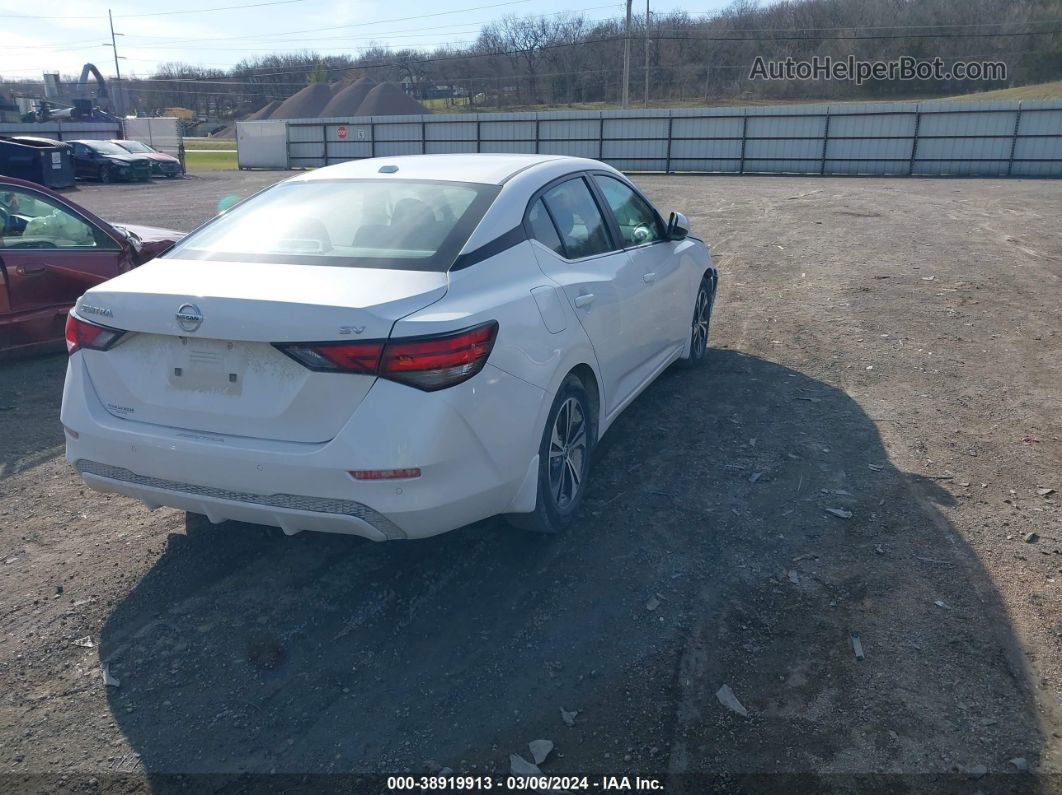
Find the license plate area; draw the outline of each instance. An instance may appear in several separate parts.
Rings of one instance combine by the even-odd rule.
[[[235,395],[241,395],[248,362],[245,347],[235,343],[219,340],[192,339],[180,337],[180,345],[173,349],[168,368],[168,380],[172,389]]]

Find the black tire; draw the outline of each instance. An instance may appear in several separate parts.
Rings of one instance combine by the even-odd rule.
[[[589,397],[581,381],[573,375],[568,375],[558,392],[547,418],[540,445],[538,489],[534,512],[505,515],[508,522],[518,528],[536,533],[557,534],[568,527],[581,507],[587,488],[596,430]],[[562,432],[567,434],[565,439],[557,440]]]
[[[706,358],[712,310],[714,305],[714,291],[712,282],[707,277],[703,277],[700,283],[694,305],[691,327],[691,344],[689,357],[680,361],[685,367],[696,367],[702,365]]]
[[[113,180],[113,176],[111,168],[108,164],[100,167],[99,174],[99,181],[103,184],[110,184]]]

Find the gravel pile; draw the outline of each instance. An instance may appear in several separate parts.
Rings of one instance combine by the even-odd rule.
[[[373,88],[359,107],[356,115],[362,116],[375,115],[402,115],[425,114],[431,113],[423,105],[405,94],[401,87],[392,82],[386,82],[378,85]]]
[[[270,119],[284,119],[315,118],[319,117],[321,112],[330,101],[332,97],[331,90],[327,84],[319,83],[313,83],[302,89],[284,101],[271,114]]]
[[[249,116],[244,120],[249,121],[257,121],[269,119],[274,111],[281,106],[283,100],[273,100]]]
[[[346,85],[334,94],[330,102],[325,106],[320,115],[323,118],[333,118],[353,116],[359,115],[359,109],[367,96],[378,84],[370,78],[364,77],[355,82]]]

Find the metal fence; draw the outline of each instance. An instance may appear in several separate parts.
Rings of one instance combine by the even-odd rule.
[[[40,123],[8,123],[0,124],[0,135],[16,135],[33,136],[61,140],[109,140],[122,137],[120,124],[109,122],[52,121]]]
[[[184,156],[184,149],[181,125],[179,119],[172,117],[146,117],[142,118],[127,118],[123,120],[125,138],[140,141],[149,145],[158,151],[177,157],[183,164]]]
[[[359,158],[413,154],[480,152],[564,154],[598,159],[625,171],[722,173],[727,174],[783,173],[829,175],[932,175],[1062,177],[1062,100],[1014,102],[847,103],[843,104],[581,112],[459,114],[242,122],[236,125],[240,167],[300,168],[322,166]]]

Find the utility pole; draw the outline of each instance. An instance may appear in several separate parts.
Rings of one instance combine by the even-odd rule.
[[[629,87],[631,44],[632,4],[633,0],[626,0],[626,13],[623,70],[622,103],[622,108],[627,108],[629,103]]]
[[[643,105],[647,108],[649,97],[650,67],[649,40],[650,22],[650,0],[646,0],[645,35],[645,40],[644,45],[645,51],[644,56],[645,64]]]
[[[112,12],[109,8],[108,13],[110,26],[111,40],[111,46],[113,51],[116,76],[116,84],[114,88],[114,103],[115,115],[120,117],[123,115],[120,111],[122,106],[121,87],[121,78],[119,64],[119,57],[116,44],[116,35],[114,29]]]

